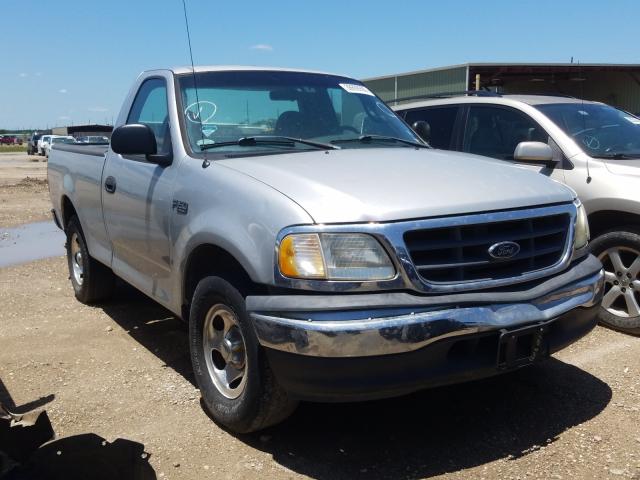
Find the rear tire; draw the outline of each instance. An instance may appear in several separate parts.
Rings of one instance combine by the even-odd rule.
[[[262,429],[280,422],[290,415],[298,405],[277,382],[269,366],[245,309],[245,300],[238,290],[224,279],[211,276],[203,279],[197,285],[190,310],[189,333],[191,358],[194,372],[204,405],[214,420],[235,433],[246,433]]]
[[[599,321],[609,327],[633,335],[640,335],[640,228],[630,226],[605,232],[593,240],[590,246],[591,252],[602,261],[605,271],[605,292],[602,305],[599,313]]]
[[[87,248],[85,238],[78,217],[74,215],[69,221],[65,230],[67,237],[66,245],[69,273],[75,296],[82,303],[89,304],[109,298],[113,292],[115,281],[115,276],[111,269],[91,257]]]

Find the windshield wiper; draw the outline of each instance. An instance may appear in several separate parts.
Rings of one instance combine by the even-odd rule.
[[[419,148],[432,148],[427,145],[422,143],[412,141],[390,136],[374,135],[363,135],[357,138],[339,139],[334,140],[330,143],[340,143],[357,142],[364,143],[381,142],[396,143],[400,143],[412,146]]]
[[[640,159],[640,153],[634,154],[627,154],[619,152],[617,153],[607,153],[599,155],[593,155],[594,158],[609,159]]]
[[[201,150],[206,150],[215,148],[235,145],[245,147],[249,147],[256,146],[260,144],[282,146],[293,146],[297,143],[314,147],[314,148],[326,150],[327,149],[339,149],[340,147],[330,144],[303,139],[285,136],[258,136],[244,137],[237,140],[231,141],[205,144],[200,146]]]

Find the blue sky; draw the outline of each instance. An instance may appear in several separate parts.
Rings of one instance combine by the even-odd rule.
[[[640,0],[546,0],[440,1],[420,0],[390,1],[317,1],[225,2],[209,0],[187,0],[195,63],[267,65],[318,69],[360,78],[467,62],[568,62],[572,56],[583,63],[640,63],[639,30]],[[145,69],[188,64],[189,60],[181,0],[111,0],[100,2],[72,0],[3,0],[0,45],[3,60],[0,64],[0,128],[26,128],[108,121],[116,117],[121,103],[137,73]]]

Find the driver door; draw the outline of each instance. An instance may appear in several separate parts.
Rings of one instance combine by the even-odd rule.
[[[166,303],[169,299],[168,286],[171,264],[170,221],[172,190],[177,165],[162,166],[146,161],[145,157],[140,155],[123,156],[115,153],[109,149],[102,178],[103,213],[113,252],[112,267],[115,273],[161,303]],[[140,86],[127,118],[126,124],[139,123],[146,124],[154,131],[159,154],[171,152],[171,127],[168,118],[167,87],[165,78],[147,78]]]

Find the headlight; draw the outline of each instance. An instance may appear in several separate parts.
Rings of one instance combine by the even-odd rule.
[[[395,269],[388,255],[375,238],[366,234],[312,233],[290,234],[283,238],[279,246],[278,261],[280,271],[285,277],[307,279],[342,280],[354,280],[359,281],[392,279],[395,275]]]
[[[576,201],[577,213],[575,223],[574,245],[574,249],[580,249],[586,246],[590,238],[590,233],[588,223],[587,215],[583,205],[578,201]]]

